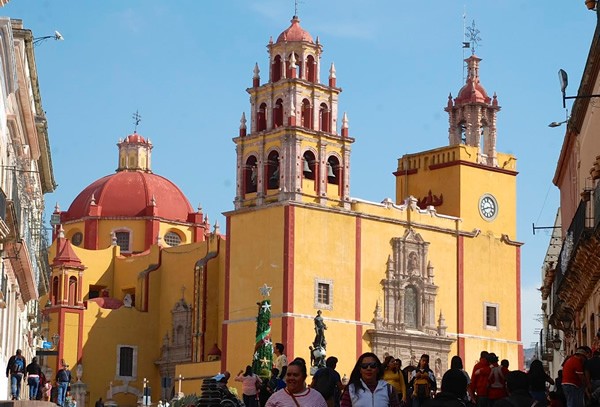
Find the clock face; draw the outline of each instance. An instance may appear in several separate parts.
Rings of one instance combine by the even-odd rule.
[[[484,194],[479,201],[479,210],[480,214],[485,220],[490,221],[494,220],[497,215],[498,209],[498,205],[496,200],[493,195],[489,194]]]

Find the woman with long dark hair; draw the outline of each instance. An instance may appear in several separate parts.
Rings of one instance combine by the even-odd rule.
[[[540,360],[537,359],[532,361],[529,370],[527,374],[529,385],[529,391],[532,398],[539,403],[541,403],[544,405],[547,403],[546,384],[547,383],[554,385],[554,380],[546,373]]]
[[[37,400],[39,385],[40,387],[40,379],[42,375],[42,371],[40,365],[38,364],[37,357],[33,357],[31,362],[26,368],[27,381],[29,388],[29,400]]]
[[[384,370],[381,362],[377,356],[370,352],[360,355],[350,376],[349,382],[341,399],[340,407],[360,407],[367,406],[390,407],[400,407],[397,391],[383,379]]]

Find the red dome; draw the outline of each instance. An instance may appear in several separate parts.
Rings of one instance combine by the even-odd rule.
[[[77,220],[88,216],[111,217],[136,217],[153,215],[164,219],[178,221],[187,221],[188,216],[193,210],[188,200],[178,187],[166,178],[150,173],[138,171],[122,171],[106,176],[94,182],[83,190],[75,199],[70,206],[63,220]]]
[[[489,104],[491,100],[486,91],[481,84],[477,82],[471,81],[461,88],[455,102],[459,104],[472,102],[487,103]]]
[[[143,137],[140,135],[136,133],[133,133],[125,138],[124,143],[147,143],[147,140]]]
[[[293,41],[303,41],[311,43],[314,43],[312,37],[308,32],[301,28],[299,22],[301,21],[295,15],[291,21],[291,26],[280,34],[276,42]]]

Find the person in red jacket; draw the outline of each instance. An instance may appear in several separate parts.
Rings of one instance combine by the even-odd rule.
[[[475,396],[477,407],[488,407],[488,378],[491,371],[488,359],[489,353],[486,351],[482,351],[480,355],[480,361],[474,366],[471,378],[471,391]]]

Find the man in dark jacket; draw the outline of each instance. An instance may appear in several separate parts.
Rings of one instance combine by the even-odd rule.
[[[441,392],[436,395],[435,398],[426,400],[423,404],[423,407],[471,407],[474,405],[466,400],[467,384],[467,379],[465,373],[459,369],[450,369],[443,375],[441,385]]]
[[[516,370],[509,373],[506,378],[506,383],[508,390],[509,396],[495,402],[494,407],[531,407],[534,402],[533,398],[530,395],[528,390],[529,386],[527,374],[521,371]]]
[[[71,373],[67,364],[63,361],[61,369],[57,372],[56,377],[56,381],[58,385],[57,400],[57,406],[64,407],[65,403],[65,399],[68,388],[71,381]]]
[[[22,351],[19,349],[17,349],[16,354],[11,357],[8,362],[6,369],[6,377],[10,379],[12,400],[19,400],[21,388],[21,384],[23,380],[24,372],[25,374],[26,363],[25,359],[22,355]]]

